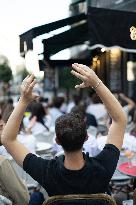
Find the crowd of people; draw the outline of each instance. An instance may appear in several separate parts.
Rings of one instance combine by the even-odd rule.
[[[10,160],[14,160],[20,166],[35,180],[46,190],[49,196],[67,194],[80,194],[103,193],[108,192],[108,185],[115,171],[120,154],[121,149],[129,149],[136,152],[136,118],[135,103],[129,98],[122,93],[116,93],[112,94],[110,91],[90,68],[84,65],[78,64],[73,64],[71,74],[83,81],[81,84],[74,86],[78,89],[83,89],[87,87],[93,88],[94,92],[91,97],[83,98],[75,94],[68,103],[64,94],[60,94],[51,101],[38,96],[33,90],[36,83],[34,75],[27,76],[22,83],[21,88],[21,96],[15,107],[12,99],[5,103],[1,103],[0,128],[0,141],[1,145],[0,150],[0,193],[2,197],[6,197],[13,204],[32,204],[26,185],[19,178],[11,165]],[[37,155],[36,150],[37,143],[40,139],[41,135],[43,142],[51,142],[53,153],[53,159],[47,159]],[[11,182],[12,192],[6,187],[7,180]],[[4,170],[8,168],[8,177]],[[12,195],[13,192],[18,194]]]

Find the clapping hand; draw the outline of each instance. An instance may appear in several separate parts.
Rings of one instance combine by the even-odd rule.
[[[21,87],[21,99],[26,103],[30,103],[30,102],[39,98],[39,96],[33,92],[33,89],[36,83],[36,80],[34,75],[33,74],[31,75],[26,77],[23,81]]]

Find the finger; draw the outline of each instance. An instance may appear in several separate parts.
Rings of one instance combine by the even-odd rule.
[[[36,79],[35,78],[29,86],[28,91],[29,92],[31,92],[33,89],[36,83]]]
[[[33,82],[35,78],[34,74],[30,75],[28,79],[26,81],[29,85]]]
[[[86,87],[84,83],[83,83],[79,85],[74,86],[76,87],[74,88],[85,88]]]
[[[88,69],[91,69],[87,66],[82,64],[74,63],[77,67],[85,71],[86,72],[87,71],[88,73]]]
[[[28,88],[27,79],[29,78],[29,74],[22,82],[23,89],[27,89]]]
[[[29,77],[29,75],[27,75],[27,76],[22,82],[22,83],[26,82],[26,81]]]
[[[75,70],[79,73],[83,75],[86,75],[86,73],[83,68],[82,68],[79,66],[75,64],[72,64],[72,66],[74,69]]]
[[[75,72],[77,71],[72,70],[71,73],[72,74],[83,81],[85,80],[84,76],[79,73]]]
[[[29,89],[29,84],[28,83],[24,81],[21,86],[24,92],[27,91],[28,87]]]

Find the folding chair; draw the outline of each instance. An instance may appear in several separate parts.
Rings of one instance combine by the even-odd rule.
[[[47,198],[49,199],[42,204],[44,205],[116,205],[116,203],[114,199],[110,196],[106,194],[81,194],[77,195],[60,195]]]

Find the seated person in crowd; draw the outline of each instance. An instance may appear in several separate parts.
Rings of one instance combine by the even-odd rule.
[[[34,136],[31,133],[27,133],[24,127],[23,122],[24,121],[22,121],[19,128],[19,132],[17,136],[17,139],[28,148],[30,152],[35,153],[36,149],[36,140]],[[3,127],[6,123],[7,122],[9,117],[13,110],[13,107],[10,107],[5,105],[4,109],[2,111],[2,115],[0,121],[1,129],[2,131]],[[12,159],[12,157],[9,152],[8,153],[4,146],[0,146],[0,155],[2,155],[6,158],[8,159]]]
[[[0,195],[4,196],[11,201],[13,205],[28,205],[29,199],[30,198],[29,195],[27,188],[25,185],[18,176],[14,169],[13,168],[9,160],[4,158],[4,157],[0,155]]]
[[[112,123],[109,129],[107,142],[103,150],[95,157],[90,157],[87,155],[82,153],[82,147],[87,138],[86,122],[78,115],[71,113],[60,116],[56,121],[55,125],[56,137],[57,143],[61,145],[65,154],[52,160],[43,159],[29,152],[30,151],[17,140],[17,136],[23,115],[29,103],[39,97],[33,92],[33,88],[36,83],[34,75],[28,76],[23,82],[21,86],[21,96],[19,101],[4,128],[1,140],[6,148],[19,165],[23,167],[25,171],[35,179],[44,188],[45,188],[49,196],[67,194],[86,194],[106,192],[112,176],[116,168],[120,153],[120,150],[122,146],[123,138],[126,125],[126,117],[121,106],[117,100],[97,76],[93,70],[86,66],[77,63],[72,65],[73,69],[71,73],[83,81],[81,84],[75,87],[78,88],[93,87],[93,88],[99,96],[103,102],[112,119]]]
[[[107,117],[107,113],[106,109],[99,96],[98,96],[95,92],[92,97],[92,101],[93,103],[87,106],[86,112],[90,114],[94,115],[98,123],[99,124],[103,124],[103,121],[104,123]]]
[[[73,112],[82,113],[80,114],[84,117],[82,118],[85,119],[87,127],[88,128],[90,126],[97,127],[98,124],[97,123],[95,116],[89,113],[86,113],[86,110],[85,105],[78,105],[80,106],[76,106],[72,108],[71,112]]]
[[[9,160],[4,158],[4,156],[0,155],[0,194],[8,199],[13,203],[11,204],[17,205],[21,204],[22,205],[28,205],[29,199],[29,194],[27,188],[23,183],[14,170]],[[2,116],[1,115],[0,124],[0,137],[4,126],[4,125]],[[1,198],[1,200],[6,202],[6,199]],[[7,118],[11,114],[11,113],[12,112],[8,113]],[[0,145],[2,145],[1,142],[0,140]],[[4,116],[4,113],[3,114]]]
[[[136,108],[134,111],[133,122],[134,124],[130,134],[136,137]]]
[[[127,116],[128,119],[129,116],[129,112],[134,108],[135,104],[133,100],[125,95],[126,94],[120,93],[118,97],[118,99],[122,105],[123,107],[123,109]],[[124,107],[123,104],[123,103],[125,103]],[[129,123],[129,118],[128,121]]]
[[[61,97],[55,97],[53,101],[53,104],[51,108],[49,108],[49,113],[51,116],[51,126],[54,127],[55,125],[55,123],[56,119],[62,115],[63,115],[63,112],[61,111],[61,107],[64,101],[65,100]]]
[[[118,93],[120,94],[115,94],[117,98],[122,106],[125,113],[127,117],[127,124],[125,133],[126,132],[131,132],[132,128],[133,130],[134,124],[131,113],[134,111],[135,103],[132,99],[128,97],[124,94],[122,93]]]
[[[33,134],[36,135],[40,134],[47,131],[48,133],[51,122],[51,116],[47,115],[43,106],[42,103],[38,102],[33,102],[31,105],[31,112],[30,117],[26,117],[23,119],[24,125],[28,132]]]

